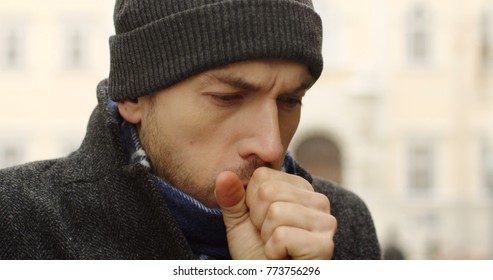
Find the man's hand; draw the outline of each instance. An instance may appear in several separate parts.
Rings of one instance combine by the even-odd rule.
[[[333,239],[337,226],[337,221],[330,213],[330,203],[326,196],[315,192],[309,182],[300,177],[264,167],[256,169],[252,176],[246,189],[237,175],[230,171],[225,171],[219,174],[216,180],[216,195],[217,201],[223,212],[224,221],[226,226],[229,250],[233,259],[332,259],[334,247]]]

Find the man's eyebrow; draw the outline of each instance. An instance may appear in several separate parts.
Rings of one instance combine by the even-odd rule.
[[[250,83],[246,81],[240,77],[238,77],[231,75],[227,75],[220,73],[208,73],[208,78],[216,80],[226,84],[233,87],[247,91],[256,91],[260,90],[260,86]],[[290,95],[305,91],[312,87],[314,83],[314,80],[311,76],[305,80],[301,85],[294,89],[282,93],[282,95]]]
[[[313,78],[310,75],[310,78],[306,79],[300,86],[292,90],[288,90],[288,91],[282,93],[282,95],[292,95],[304,92],[312,87],[315,82]]]
[[[221,82],[235,88],[241,89],[247,91],[256,91],[260,89],[260,87],[246,81],[240,77],[238,77],[231,75],[226,75],[218,73],[211,73],[208,75],[210,79],[211,78]]]

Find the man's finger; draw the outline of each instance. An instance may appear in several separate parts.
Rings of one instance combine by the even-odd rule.
[[[246,193],[244,187],[239,177],[234,172],[228,171],[224,171],[218,175],[216,179],[215,194],[217,202],[223,213],[223,218],[227,229],[231,228],[248,218],[248,209],[245,203],[246,197],[245,199]]]
[[[283,226],[277,228],[271,237],[267,242],[265,246],[265,254],[268,259],[294,259],[298,260],[319,259],[331,259],[333,255],[334,249],[333,236],[327,234],[308,232],[303,229]]]
[[[311,232],[326,233],[330,235],[333,235],[337,228],[337,222],[334,216],[324,212],[313,209],[307,208],[299,204],[283,202],[274,202],[269,208],[266,214],[266,217],[261,228],[261,236],[263,241],[267,242],[272,235],[276,228],[283,226],[296,227]]]

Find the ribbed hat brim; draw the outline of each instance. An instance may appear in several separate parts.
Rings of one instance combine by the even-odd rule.
[[[109,95],[114,100],[133,99],[163,89],[194,75],[212,68],[244,60],[268,58],[293,60],[304,63],[308,66],[313,77],[317,79],[321,74],[323,63],[321,54],[322,30],[320,17],[309,7],[297,2],[285,1],[240,1],[227,1],[199,7],[165,17],[129,32],[115,35],[110,38],[111,63],[109,81]]]

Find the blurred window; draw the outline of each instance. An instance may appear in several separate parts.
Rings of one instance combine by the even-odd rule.
[[[492,16],[492,12],[488,10],[485,10],[482,15],[480,21],[480,29],[481,45],[480,56],[482,64],[485,69],[490,69],[493,64],[493,34],[492,36],[493,29],[492,25],[493,23]]]
[[[409,148],[408,163],[408,183],[411,193],[417,195],[423,195],[430,194],[433,188],[434,182],[435,173],[434,164],[434,150],[433,146],[429,143],[423,142],[425,143],[412,143]]]
[[[22,147],[12,144],[8,144],[6,145],[0,146],[0,168],[3,168],[15,165],[22,163],[23,157],[23,152]]]
[[[422,5],[412,7],[407,16],[407,56],[410,63],[415,64],[425,64],[430,62],[431,58],[431,43],[432,39],[431,24],[431,19],[430,12]]]
[[[25,54],[24,43],[24,38],[25,34],[23,31],[21,26],[13,23],[0,22],[0,67],[8,70],[13,69],[17,69],[21,67],[23,63]]]
[[[88,31],[82,21],[75,21],[69,20],[62,23],[63,25],[63,29],[62,33],[63,39],[62,43],[63,45],[63,53],[62,62],[64,66],[69,69],[79,69],[87,67],[89,63],[89,38]]]
[[[491,195],[493,192],[493,151],[492,146],[489,141],[484,140],[482,143],[480,156],[481,162],[481,179],[482,185],[485,191]]]
[[[305,140],[299,145],[295,151],[295,157],[299,164],[313,175],[317,176],[342,184],[342,170],[341,153],[337,144],[332,140],[322,136],[314,136]]]

